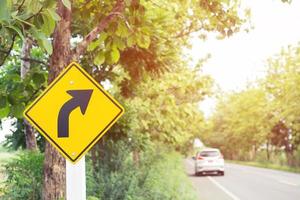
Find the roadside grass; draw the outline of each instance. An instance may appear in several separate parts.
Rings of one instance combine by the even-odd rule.
[[[87,162],[87,193],[88,199],[124,199],[131,200],[135,199],[144,200],[152,199],[193,200],[197,199],[197,195],[193,186],[189,179],[186,175],[184,166],[182,161],[183,157],[177,152],[164,151],[152,152],[145,153],[146,157],[142,157],[138,166],[133,163],[130,156],[120,164],[120,169],[116,171],[111,169],[111,163],[104,164],[98,172],[93,172],[91,162]],[[42,164],[40,155],[32,154],[32,155],[25,151],[11,152],[1,146],[0,155],[1,160],[0,165],[2,172],[0,182],[0,198],[20,200],[27,199],[35,195],[33,199],[39,199],[41,192],[40,186],[42,181]],[[11,178],[11,182],[4,182],[8,173]],[[8,166],[5,173],[4,172],[4,165]]]
[[[10,151],[1,144],[0,145],[0,166],[2,166],[14,157],[15,157],[16,153],[16,151]]]
[[[6,179],[4,171],[4,165],[7,163],[16,156],[17,152],[18,151],[10,151],[6,148],[0,143],[0,189],[3,187],[3,183],[5,180]],[[1,189],[0,191],[0,198],[1,196]]]
[[[131,200],[135,199],[142,200],[156,199],[189,200],[193,200],[197,199],[197,194],[190,180],[186,174],[183,162],[182,161],[183,157],[179,154],[175,152],[150,152],[146,153],[147,157],[142,157],[138,167],[128,160],[121,164],[122,167],[117,171],[106,170],[97,172],[96,177],[91,171],[91,162],[87,167],[87,188],[88,190],[87,195],[92,199],[124,199]],[[105,163],[102,168],[106,168]],[[125,170],[127,174],[123,174]]]
[[[236,164],[238,164],[250,166],[264,168],[278,170],[283,171],[296,173],[300,173],[300,168],[287,166],[285,165],[281,165],[270,163],[265,163],[267,162],[262,163],[260,162],[244,161],[230,160],[226,160],[226,162]]]

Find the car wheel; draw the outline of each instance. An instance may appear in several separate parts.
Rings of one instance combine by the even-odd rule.
[[[224,176],[225,174],[225,172],[224,171],[220,171],[219,174],[219,175]]]

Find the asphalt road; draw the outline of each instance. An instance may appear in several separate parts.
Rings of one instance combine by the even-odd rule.
[[[208,176],[198,177],[194,175],[194,161],[191,159],[186,159],[185,162],[187,173],[191,180],[198,194],[200,200],[300,200],[300,174],[291,173],[268,169],[225,163],[225,176]]]

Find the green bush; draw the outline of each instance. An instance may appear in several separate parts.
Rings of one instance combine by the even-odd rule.
[[[154,151],[147,151],[140,154],[140,160],[138,165],[135,164],[132,159],[132,154],[124,148],[124,144],[114,143],[114,149],[119,149],[119,151],[114,153],[113,160],[111,155],[103,161],[97,171],[93,171],[92,163],[90,159],[87,159],[87,192],[88,196],[96,197],[101,200],[163,200],[167,199],[178,200],[189,200],[196,199],[195,193],[185,173],[183,166],[182,158],[179,154],[174,152],[172,153],[158,150]],[[115,169],[112,169],[111,165],[115,165]]]
[[[294,155],[295,159],[295,163],[296,167],[298,167],[299,169],[300,165],[300,145],[295,152]]]
[[[104,160],[101,166],[95,171],[92,166],[91,159],[87,156],[87,192],[88,200],[163,200],[167,199],[178,200],[189,200],[196,199],[193,189],[184,171],[181,156],[177,153],[172,153],[164,151],[147,151],[140,154],[141,158],[138,166],[132,161],[132,155],[122,142],[114,145],[115,152],[109,155],[110,160]],[[4,166],[7,179],[4,181],[4,187],[1,192],[3,195],[0,199],[11,200],[37,200],[41,199],[42,180],[43,154],[36,152],[28,152],[26,151],[21,153],[14,159]]]
[[[144,166],[144,169],[146,172],[144,177],[142,177],[144,181],[142,182],[143,184],[139,186],[139,190],[140,199],[149,200],[162,200],[166,199],[179,200],[183,199],[188,200],[196,199],[195,192],[194,194],[193,188],[186,175],[183,167],[182,160],[181,156],[174,152],[172,153],[163,153],[160,157],[156,158],[152,164]],[[131,199],[136,199],[133,195]]]
[[[254,159],[255,162],[264,163],[268,163],[269,161],[267,157],[267,152],[265,151],[257,151]]]
[[[4,166],[5,168],[5,173],[8,178],[4,181],[4,185],[2,193],[4,194],[0,199],[15,200],[36,200],[41,199],[42,179],[43,161],[44,157],[42,153],[36,152],[32,152],[26,151],[21,153],[14,159]]]

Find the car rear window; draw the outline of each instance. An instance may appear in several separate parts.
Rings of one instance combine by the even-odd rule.
[[[200,154],[201,157],[214,157],[219,156],[219,152],[217,151],[202,151]]]

